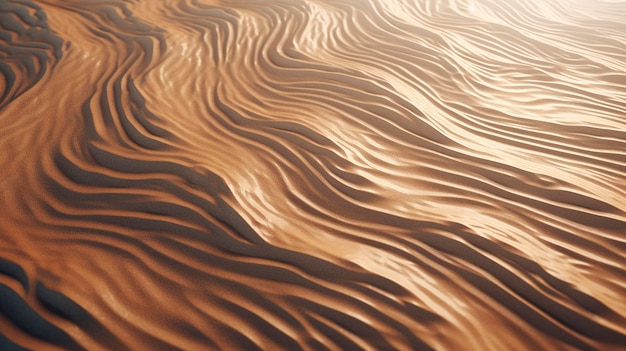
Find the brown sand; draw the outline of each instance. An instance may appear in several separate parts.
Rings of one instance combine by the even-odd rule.
[[[67,350],[281,350],[626,350],[626,1],[558,0],[472,0],[460,1],[346,0],[221,1],[203,0],[0,0],[0,349]]]

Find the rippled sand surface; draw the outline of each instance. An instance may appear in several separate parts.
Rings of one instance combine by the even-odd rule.
[[[626,2],[579,0],[492,0],[462,1],[344,0],[220,1],[206,0],[2,0],[0,9],[0,350],[394,350],[622,350],[626,348]]]

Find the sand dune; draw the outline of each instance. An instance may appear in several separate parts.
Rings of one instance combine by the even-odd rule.
[[[537,350],[624,350],[626,343],[626,5],[625,1],[543,0],[410,1],[406,0],[302,0],[262,1],[166,0],[8,0],[0,2],[0,341],[1,350]]]

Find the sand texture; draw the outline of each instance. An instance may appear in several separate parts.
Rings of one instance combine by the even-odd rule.
[[[453,351],[626,350],[626,0],[281,0],[277,1],[147,0],[0,0],[0,350],[448,350]]]

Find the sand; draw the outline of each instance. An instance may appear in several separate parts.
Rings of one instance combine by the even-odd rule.
[[[465,1],[351,0],[216,1],[210,0],[0,0],[0,350],[626,350],[626,9],[624,1],[546,0],[469,0]]]

